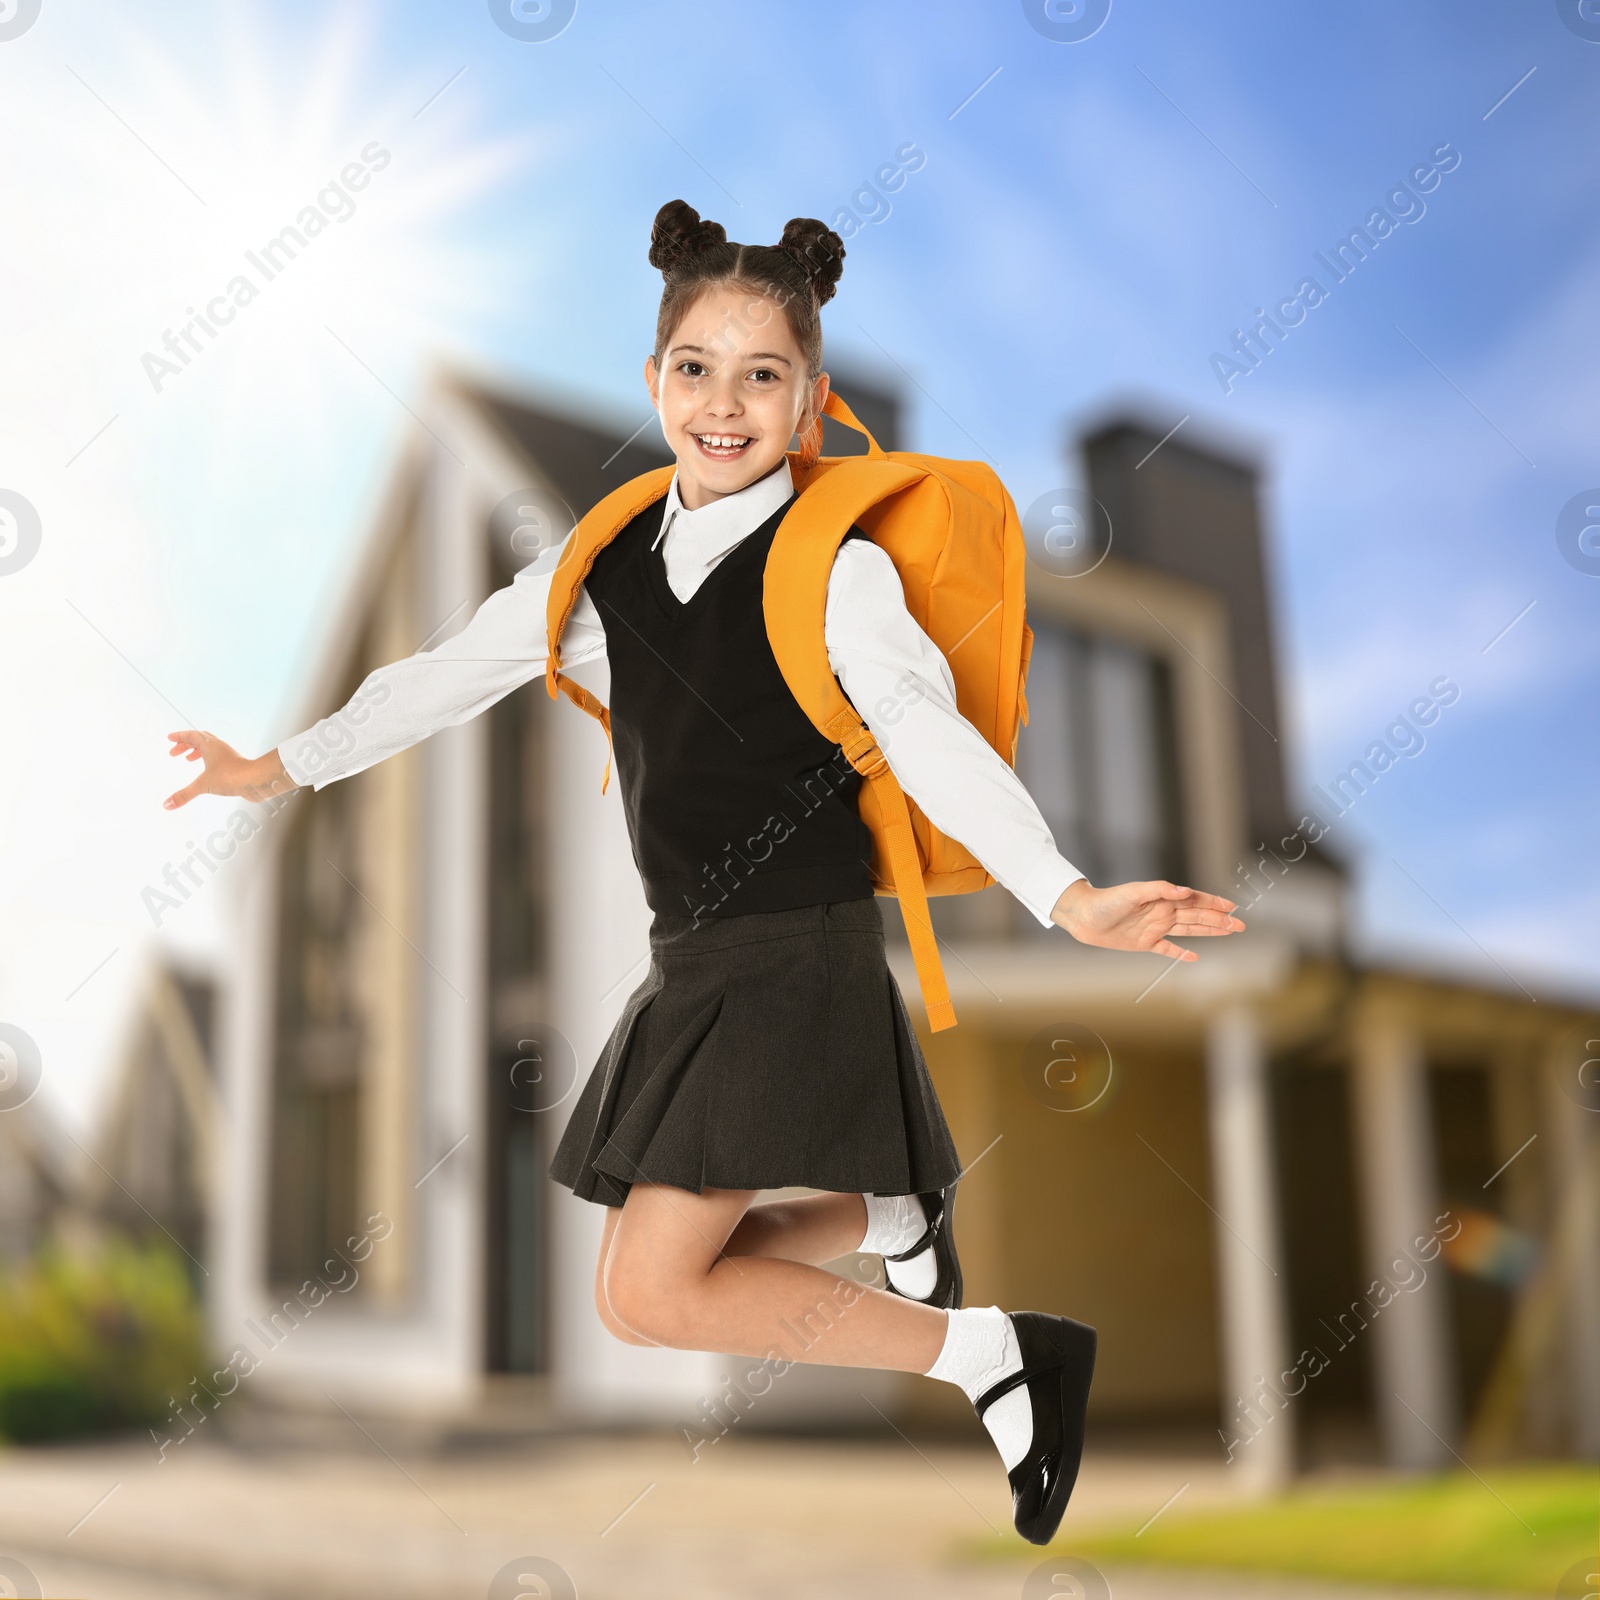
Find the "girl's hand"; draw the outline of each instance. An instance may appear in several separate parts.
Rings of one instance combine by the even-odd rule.
[[[1196,961],[1197,954],[1169,942],[1173,938],[1219,936],[1243,930],[1246,924],[1230,915],[1237,903],[1207,893],[1161,881],[1135,882],[1097,890],[1082,878],[1067,886],[1053,909],[1052,920],[1083,943],[1115,949],[1149,951],[1182,961]]]
[[[199,794],[239,796],[256,803],[276,794],[286,793],[298,787],[287,774],[275,749],[254,760],[243,757],[224,742],[207,732],[185,730],[169,734],[172,755],[184,755],[189,761],[202,760],[205,769],[190,784],[168,797],[163,803],[165,809],[177,809]]]

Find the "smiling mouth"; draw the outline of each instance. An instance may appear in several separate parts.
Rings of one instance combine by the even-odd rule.
[[[710,459],[721,460],[733,460],[745,453],[754,441],[748,436],[724,433],[698,433],[692,435],[701,453]]]

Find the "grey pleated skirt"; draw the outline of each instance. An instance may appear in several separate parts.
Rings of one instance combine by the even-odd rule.
[[[875,898],[703,920],[658,913],[651,924],[651,969],[627,1003],[581,1094],[552,1160],[551,1175],[581,1198],[620,1206],[635,1180],[699,1191],[707,1187],[749,1189],[801,1186],[841,1192],[916,1193],[944,1188],[960,1175],[958,1158],[899,989],[887,965],[881,912]]]

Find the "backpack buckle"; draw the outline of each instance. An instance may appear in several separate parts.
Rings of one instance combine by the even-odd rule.
[[[888,764],[872,732],[863,724],[858,723],[856,729],[841,740],[841,749],[853,768],[864,777],[870,779],[879,776],[886,768]]]

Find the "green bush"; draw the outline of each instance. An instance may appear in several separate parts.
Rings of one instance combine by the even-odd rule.
[[[171,1400],[186,1401],[192,1376],[203,1371],[204,1348],[200,1310],[177,1252],[164,1245],[139,1246],[115,1237],[87,1254],[50,1248],[0,1278],[0,1437],[19,1443],[174,1424]]]

